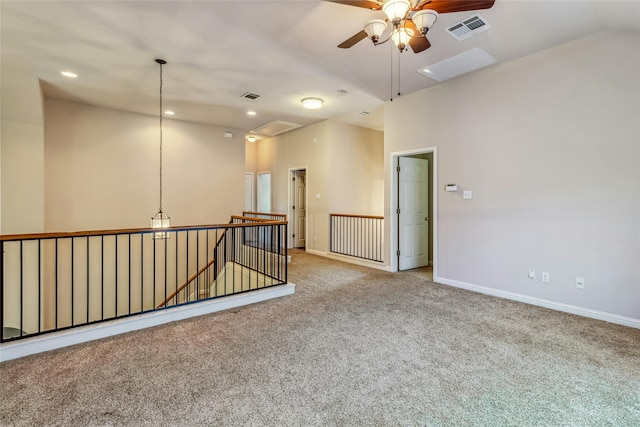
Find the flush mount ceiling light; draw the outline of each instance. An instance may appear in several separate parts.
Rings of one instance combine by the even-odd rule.
[[[168,110],[164,111],[165,116],[166,115],[170,115],[171,116],[175,115],[175,112],[174,112],[170,110]]]
[[[316,97],[306,97],[301,100],[302,106],[306,109],[318,109],[322,107],[324,100],[320,98]]]
[[[254,136],[248,136],[247,139],[248,142],[253,143],[256,141],[256,137]]]
[[[62,71],[61,74],[62,75],[69,78],[77,78],[78,76],[77,74],[70,71]]]
[[[252,116],[256,116],[257,113],[254,111],[247,111],[247,115]]]

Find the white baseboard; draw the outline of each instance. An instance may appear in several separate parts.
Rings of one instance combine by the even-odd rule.
[[[246,293],[219,298],[214,300],[157,311],[72,329],[7,343],[0,345],[0,362],[6,361],[34,354],[78,344],[137,330],[152,327],[175,321],[217,312],[293,294],[295,290],[295,284],[290,283]]]
[[[544,299],[506,291],[441,277],[435,277],[434,282],[485,294],[498,297],[534,305],[568,313],[630,327],[640,329],[640,319],[631,318],[614,314],[566,304]]]
[[[362,259],[354,257],[327,252],[319,251],[311,249],[306,249],[307,253],[324,257],[336,260],[358,265],[386,271],[391,271],[390,267],[386,266],[382,263]]]

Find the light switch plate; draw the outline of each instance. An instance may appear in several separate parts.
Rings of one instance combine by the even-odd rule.
[[[464,190],[463,193],[463,199],[472,199],[472,191],[470,190]]]

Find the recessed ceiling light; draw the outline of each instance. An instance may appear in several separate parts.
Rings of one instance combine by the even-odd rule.
[[[73,78],[77,78],[78,76],[77,74],[70,71],[62,71],[61,74],[66,77]]]
[[[320,98],[314,97],[306,97],[301,100],[302,106],[306,109],[318,109],[322,107],[324,100]]]
[[[168,110],[167,110],[163,113],[166,115],[175,115],[175,112]]]
[[[255,116],[257,113],[254,111],[247,111],[247,115],[251,116]]]

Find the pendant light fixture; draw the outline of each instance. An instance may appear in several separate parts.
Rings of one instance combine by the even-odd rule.
[[[162,68],[167,62],[162,59],[157,59],[154,61],[160,65],[160,98],[159,121],[159,210],[151,220],[151,227],[155,229],[164,229],[170,227],[170,217],[162,211],[163,193],[163,131],[163,108],[162,99],[163,79]],[[168,232],[155,232],[153,235],[154,239],[166,239],[170,237]]]

